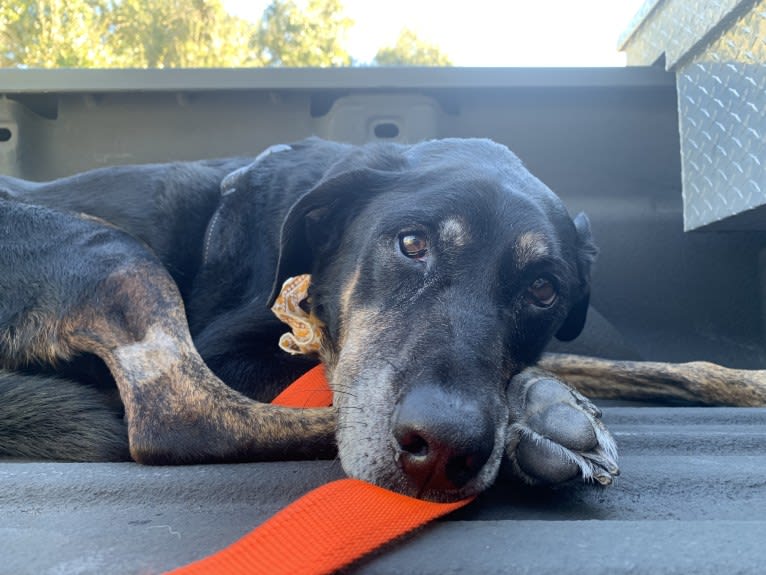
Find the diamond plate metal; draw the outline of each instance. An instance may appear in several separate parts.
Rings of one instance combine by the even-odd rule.
[[[690,61],[676,70],[679,107],[683,178],[685,229],[695,229],[766,204],[766,0],[759,0],[747,14],[741,16],[721,35]],[[766,230],[766,216],[760,224],[756,221],[756,226]]]
[[[619,40],[619,48],[626,52],[628,65],[653,65],[664,54],[667,69],[671,69],[689,54],[724,22],[748,10],[753,0],[647,0],[643,5]]]
[[[675,70],[677,83],[683,178],[684,224],[687,230],[714,225],[715,229],[766,228],[766,0],[647,0],[620,41],[621,49],[627,52],[629,65],[652,65],[664,54],[666,67]]]

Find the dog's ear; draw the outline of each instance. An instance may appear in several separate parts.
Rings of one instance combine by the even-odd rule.
[[[342,232],[349,217],[360,208],[361,204],[374,195],[376,191],[382,188],[382,180],[391,173],[366,167],[348,170],[326,178],[298,200],[290,209],[282,225],[280,241],[280,250],[276,274],[268,306],[273,305],[284,281],[290,277],[311,272],[315,263],[321,255],[329,253],[340,241]]]
[[[576,232],[576,251],[579,285],[578,294],[564,322],[556,333],[556,338],[562,341],[570,341],[574,339],[581,333],[586,321],[590,296],[590,282],[591,268],[598,254],[598,249],[593,241],[589,219],[584,213],[580,213],[573,219]]]

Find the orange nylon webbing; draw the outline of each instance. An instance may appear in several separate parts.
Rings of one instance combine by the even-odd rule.
[[[315,575],[332,573],[429,522],[469,503],[471,499],[450,503],[435,503],[404,496],[359,480],[342,479],[317,488],[302,497],[229,546],[205,558],[172,571],[167,575],[238,575],[253,574],[276,575]],[[298,407],[318,407],[331,405],[332,397],[321,364],[306,373],[273,401]]]
[[[342,479],[317,488],[291,504],[232,545],[204,559],[173,571],[172,575],[248,574],[289,575],[316,575],[334,572],[387,543],[469,502],[465,500],[454,503],[434,503],[404,496],[355,479]]]
[[[273,400],[272,404],[289,407],[305,408],[318,407],[327,407],[332,405],[332,393],[326,380],[324,368],[321,363],[304,374],[296,380]]]

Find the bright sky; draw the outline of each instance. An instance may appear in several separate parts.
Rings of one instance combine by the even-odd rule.
[[[459,66],[624,66],[624,56],[616,50],[617,40],[645,0],[473,0],[466,2],[439,0],[344,0],[347,15],[355,21],[346,45],[352,56],[362,64],[371,61],[379,47],[393,43],[403,27],[410,27],[423,39],[436,44]],[[270,0],[224,0],[227,9],[234,14],[254,20],[258,19]]]

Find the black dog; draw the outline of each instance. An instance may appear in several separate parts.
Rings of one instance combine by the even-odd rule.
[[[414,496],[445,500],[477,493],[492,483],[500,470],[528,481],[559,482],[580,475],[607,484],[617,472],[614,444],[588,400],[532,367],[552,336],[571,340],[581,331],[588,305],[589,269],[595,253],[586,216],[571,219],[560,201],[505,148],[486,140],[442,140],[407,147],[396,145],[351,146],[314,140],[272,148],[256,159],[110,168],[42,184],[0,177],[0,367],[0,453],[13,456],[91,460],[128,458],[149,464],[252,460],[329,455],[336,439],[340,459],[347,473]],[[304,273],[313,275],[308,307],[324,327],[322,358],[334,393],[334,409],[295,410],[262,404],[317,360],[285,355],[275,343],[286,329],[268,310],[285,278]],[[116,409],[106,391],[116,383],[120,401]]]

